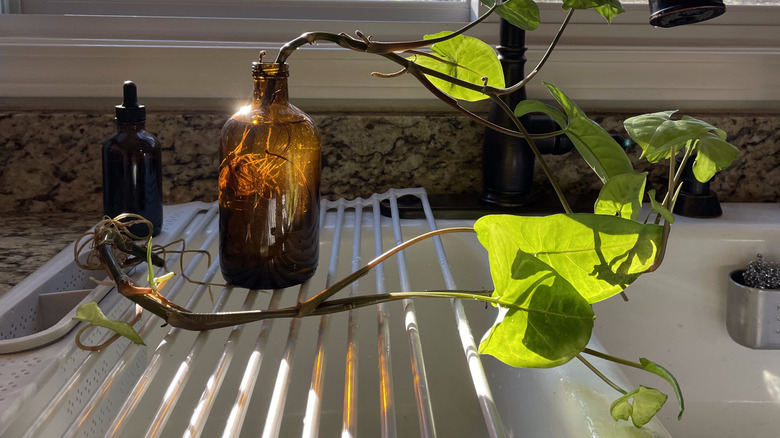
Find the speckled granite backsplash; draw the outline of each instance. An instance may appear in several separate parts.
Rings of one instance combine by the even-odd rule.
[[[481,191],[481,140],[484,129],[476,123],[458,115],[313,115],[323,139],[322,194],[330,198],[364,196],[393,187],[425,187],[429,193],[458,194]],[[61,211],[99,214],[102,207],[100,151],[103,143],[115,130],[112,114],[89,114],[72,112],[17,112],[0,114],[0,212],[27,213]],[[157,136],[163,146],[164,202],[170,204],[196,200],[213,202],[217,196],[218,141],[221,127],[230,114],[220,113],[197,113],[189,114],[159,113],[150,107],[147,130]],[[733,166],[717,175],[711,187],[723,202],[780,201],[780,115],[758,116],[695,115],[725,130],[729,141],[741,150],[741,155]],[[592,194],[598,187],[597,178],[574,152],[561,156],[549,156],[549,164],[556,170],[565,192],[572,194]],[[608,131],[622,134],[623,115],[592,115]],[[537,197],[543,197],[552,194],[538,166],[535,174]],[[666,178],[664,166],[656,166],[651,173],[651,184],[657,185]],[[638,170],[649,167],[638,159],[640,149],[635,146],[630,153]]]

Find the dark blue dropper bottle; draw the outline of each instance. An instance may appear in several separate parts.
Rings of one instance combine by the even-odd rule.
[[[123,88],[123,104],[116,106],[116,118],[117,132],[103,145],[102,154],[103,180],[103,204],[104,214],[112,218],[123,213],[134,213],[142,216],[152,223],[154,237],[161,232],[163,212],[162,205],[162,169],[161,148],[156,138],[145,130],[146,108],[138,103],[136,83],[125,81]],[[148,237],[148,229],[144,226],[134,226],[129,230],[138,237]]]

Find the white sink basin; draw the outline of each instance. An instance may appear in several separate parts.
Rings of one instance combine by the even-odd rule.
[[[672,436],[687,438],[699,437],[716,438],[778,436],[780,428],[780,350],[751,350],[731,340],[726,328],[726,303],[727,275],[732,270],[742,268],[760,252],[771,260],[780,260],[780,207],[775,204],[723,204],[723,217],[712,219],[691,219],[678,217],[672,228],[669,245],[663,265],[655,273],[644,275],[626,290],[630,302],[612,299],[595,305],[596,319],[594,333],[610,352],[628,358],[646,357],[668,368],[678,379],[685,397],[686,408],[682,421],[677,421],[674,403],[669,400],[660,417]],[[628,378],[654,383],[659,389],[665,385],[661,381],[627,370]]]

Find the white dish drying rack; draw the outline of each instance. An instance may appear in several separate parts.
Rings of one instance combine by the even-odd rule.
[[[99,273],[84,273],[72,262],[73,250],[70,246],[2,298],[0,350],[17,352],[0,355],[0,434],[5,437],[90,436],[343,436],[400,437],[413,436],[506,436],[463,304],[458,300],[410,300],[320,317],[266,321],[207,332],[189,332],[161,326],[162,320],[146,312],[137,326],[147,345],[137,346],[124,339],[99,352],[88,353],[75,347],[73,309],[49,329],[36,332],[36,303],[42,293],[89,289],[82,301],[97,301],[110,318],[130,320],[133,304],[108,286],[93,287],[89,278]],[[217,311],[288,306],[325,288],[396,244],[436,227],[423,189],[405,189],[356,200],[323,201],[321,258],[316,277],[300,287],[267,292],[215,287],[213,304],[207,287],[187,283],[179,274],[164,293],[172,300],[193,311]],[[476,254],[481,266],[468,259],[456,270],[450,266],[441,240],[434,238],[393,257],[338,296],[456,287],[455,270],[473,288],[490,288],[485,254]],[[216,255],[218,217],[216,204],[193,203],[166,207],[164,230],[157,240],[163,243],[184,237],[191,248],[208,249]],[[187,255],[184,261],[184,271],[205,281],[221,282],[216,256],[208,263],[203,255]],[[399,220],[396,198],[406,195],[422,198],[426,220]],[[110,335],[101,328],[87,330],[84,344],[97,344]],[[472,234],[454,238],[459,252],[478,247]],[[495,314],[481,305],[466,304],[480,313],[489,313],[477,335],[483,334]],[[391,206],[391,218],[380,216],[380,203]],[[167,261],[172,270],[179,270],[178,255]],[[140,268],[135,274],[140,283],[145,273]]]

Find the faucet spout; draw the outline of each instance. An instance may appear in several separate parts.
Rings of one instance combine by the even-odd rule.
[[[483,189],[480,201],[495,207],[525,207],[533,203],[532,187],[535,157],[525,139],[509,136],[487,128],[483,139]],[[705,21],[723,14],[726,8],[722,0],[649,0],[651,16],[650,24],[661,27],[672,27]],[[500,22],[499,44],[496,48],[507,84],[515,84],[524,79],[524,68],[526,60],[525,31],[510,24],[502,18]],[[716,216],[720,214],[720,209],[715,195],[708,192],[708,187],[697,187],[694,178],[687,183],[692,193],[687,193],[684,185],[682,198],[688,197],[707,198],[707,215]],[[574,146],[564,135],[534,142],[541,153],[563,154]],[[524,116],[520,120],[529,132],[535,134],[554,131],[558,129],[549,118]],[[488,120],[503,127],[514,128],[509,117],[494,103],[490,108]],[[524,88],[515,93],[502,97],[507,105],[513,109],[527,97]],[[618,142],[627,146],[621,139],[615,138]]]
[[[717,17],[725,13],[726,8],[722,0],[649,0],[650,12],[651,16],[649,21],[651,25],[666,28],[696,23]]]

